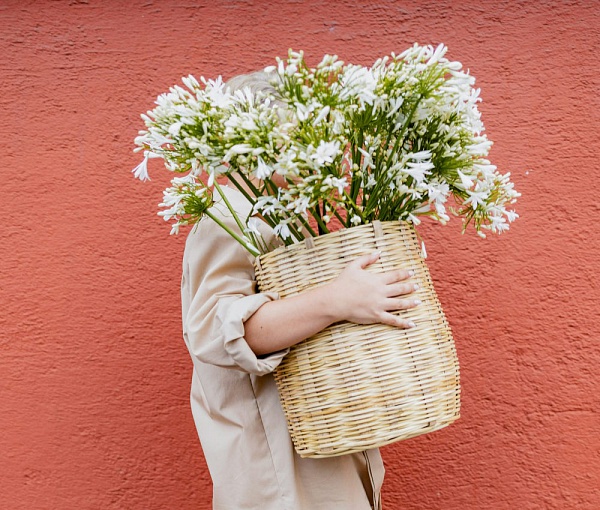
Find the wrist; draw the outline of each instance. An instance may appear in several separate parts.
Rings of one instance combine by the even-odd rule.
[[[318,287],[313,290],[315,301],[322,313],[328,324],[344,320],[342,307],[340,307],[339,294],[334,280]]]

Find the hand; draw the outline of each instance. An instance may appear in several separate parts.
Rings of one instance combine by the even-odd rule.
[[[328,284],[330,293],[329,300],[337,320],[345,320],[359,324],[381,323],[404,328],[416,327],[412,321],[400,318],[390,312],[396,310],[404,310],[412,308],[422,303],[417,299],[412,299],[407,296],[418,289],[418,285],[406,281],[412,276],[412,272],[404,270],[396,270],[378,274],[366,271],[365,268],[379,259],[380,251],[360,257],[348,264],[337,278]]]

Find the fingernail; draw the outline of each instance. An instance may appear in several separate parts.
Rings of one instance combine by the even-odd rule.
[[[419,305],[423,302],[421,300],[414,300],[414,305]]]
[[[410,277],[414,276],[415,273],[414,270],[408,270],[408,273]]]
[[[409,328],[413,328],[417,326],[416,325],[413,321],[409,321],[408,324]]]
[[[413,288],[414,288],[415,291],[419,289],[419,285],[418,284],[414,284]]]

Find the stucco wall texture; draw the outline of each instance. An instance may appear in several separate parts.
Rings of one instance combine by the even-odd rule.
[[[599,299],[598,156],[600,125],[600,3],[596,1],[376,1],[112,1],[0,1],[0,6],[1,209],[0,238],[0,510],[79,509],[210,509],[211,483],[190,413],[188,396],[192,367],[181,336],[179,289],[184,235],[173,238],[155,210],[170,175],[155,159],[150,166],[153,181],[142,184],[129,173],[141,157],[132,153],[133,139],[142,125],[139,114],[151,108],[155,97],[189,73],[227,77],[267,65],[290,48],[303,49],[312,64],[327,52],[363,65],[414,43],[449,45],[449,58],[463,62],[482,89],[480,108],[489,138],[495,142],[489,158],[503,171],[510,171],[521,196],[517,209],[521,217],[507,234],[483,241],[472,232],[462,236],[458,219],[445,226],[422,224],[431,270],[456,339],[462,374],[462,418],[446,429],[386,447],[385,509],[600,509],[599,394]]]

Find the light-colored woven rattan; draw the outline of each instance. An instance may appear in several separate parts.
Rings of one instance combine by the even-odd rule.
[[[368,271],[381,272],[401,268],[412,269],[416,274],[410,279],[421,286],[414,296],[423,302],[412,310],[394,312],[414,321],[418,327],[406,330],[384,325],[359,325],[346,322],[336,323],[318,334],[294,346],[274,373],[292,439],[297,452],[304,457],[330,457],[378,447],[439,429],[459,418],[460,396],[458,359],[450,329],[433,287],[429,271],[420,254],[420,244],[413,229],[404,222],[376,222],[371,224],[345,229],[267,253],[256,260],[257,282],[261,291],[274,291],[284,298],[324,284],[338,276],[349,261],[378,249],[383,251],[379,261],[368,267]]]

